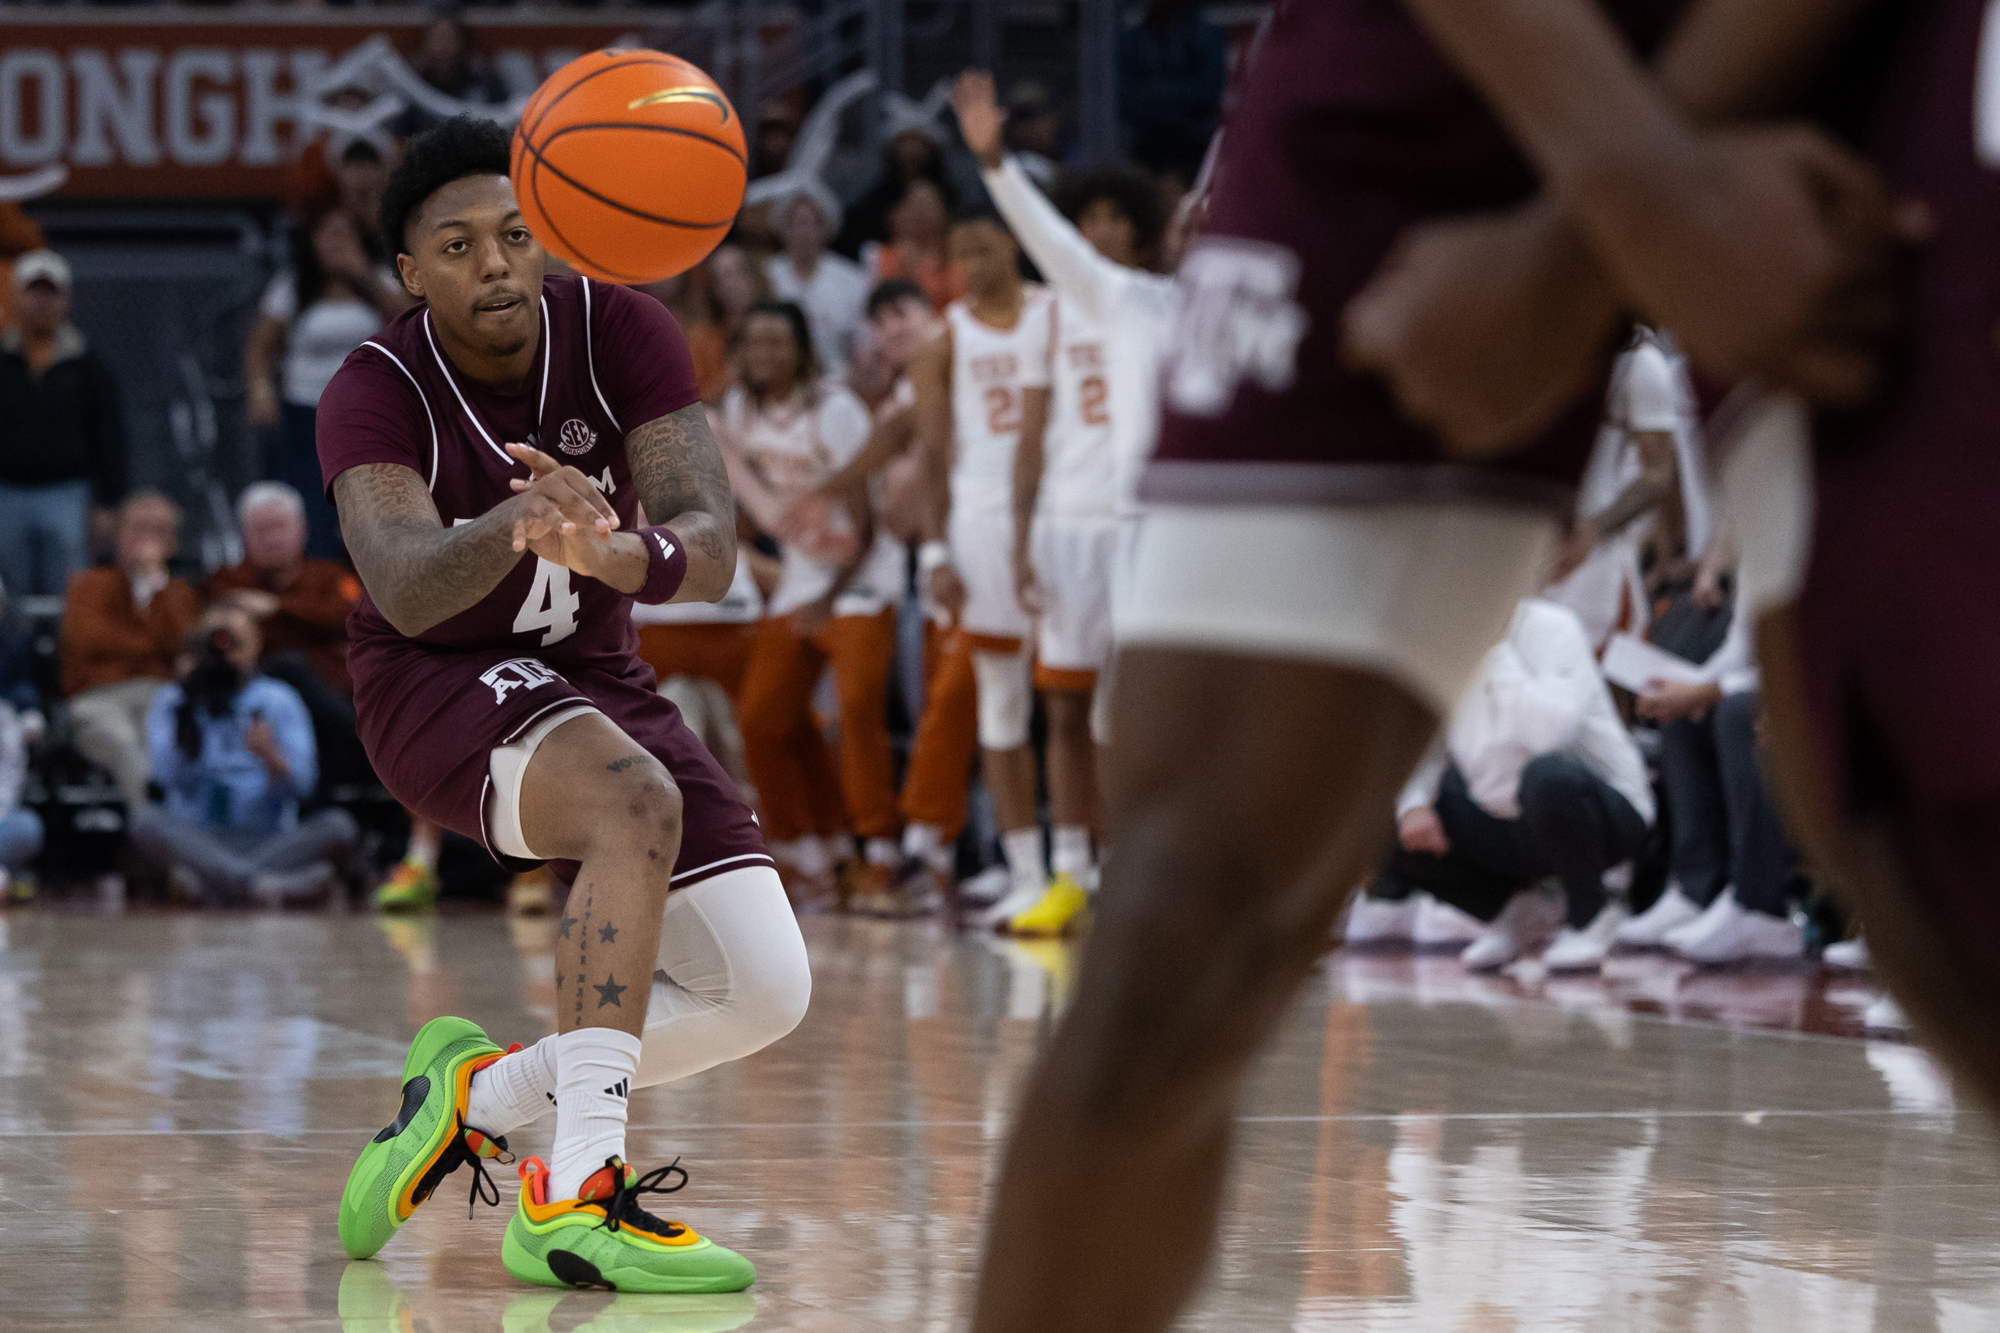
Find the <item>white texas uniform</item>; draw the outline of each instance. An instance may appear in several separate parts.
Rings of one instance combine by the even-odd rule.
[[[1013,329],[1001,330],[977,320],[964,300],[953,302],[946,310],[952,341],[952,412],[956,452],[950,480],[950,514],[947,535],[952,561],[967,591],[959,626],[977,638],[1018,642],[1027,638],[1031,623],[1019,600],[1013,572],[1013,467],[1022,424],[1024,390],[1048,387],[1053,300],[1043,288],[1032,286],[1025,289],[1022,311]]]
[[[742,387],[732,388],[723,401],[721,418],[749,462],[777,498],[789,504],[825,483],[860,452],[871,431],[871,417],[860,399],[838,381],[828,379],[812,395],[800,394],[785,403],[756,408]],[[904,556],[901,546],[878,529],[872,550],[832,605],[835,616],[874,615],[901,596]],[[824,597],[838,576],[839,563],[818,558],[799,543],[785,544],[779,583],[771,598],[768,615],[784,616]]]
[[[1119,573],[1114,576],[1114,610],[1127,596],[1125,571],[1138,525],[1137,476],[1157,437],[1159,416],[1159,374],[1171,333],[1175,281],[1171,276],[1123,266],[1101,256],[1043,194],[1011,155],[1000,167],[981,174],[996,207],[1063,302],[1063,319],[1073,312],[1113,332],[1104,350],[1116,510],[1120,531]]]
[[[1039,682],[1046,689],[1089,690],[1095,682],[1090,677],[1108,662],[1111,645],[1111,597],[1117,542],[1117,469],[1113,449],[1107,338],[1104,331],[1065,296],[1054,301],[1051,371],[1052,397],[1031,551],[1044,602],[1038,630]]]

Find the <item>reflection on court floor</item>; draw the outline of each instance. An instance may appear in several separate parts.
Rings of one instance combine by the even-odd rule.
[[[982,1208],[1015,1094],[1075,980],[1071,948],[951,935],[935,926],[814,918],[805,923],[816,983],[813,1011],[795,1036],[750,1060],[634,1097],[631,1150],[644,1163],[681,1155],[694,1179],[675,1213],[754,1257],[761,1280],[744,1296],[683,1298],[523,1289],[497,1257],[505,1210],[466,1215],[457,1177],[371,1262],[348,1264],[335,1237],[335,1199],[353,1152],[393,1111],[401,1049],[418,1023],[442,1011],[476,1016],[504,1043],[548,1030],[550,925],[485,915],[383,923],[360,917],[132,915],[106,918],[31,912],[6,917],[0,990],[0,1328],[77,1330],[590,1330],[953,1330],[970,1298]],[[1186,1328],[1240,1330],[1984,1330],[2000,1326],[2000,1146],[1916,1047],[1854,1040],[1866,984],[1799,968],[1700,974],[1658,960],[1619,958],[1604,978],[1472,977],[1447,958],[1334,954],[1257,1070],[1245,1101],[1230,1212],[1210,1287]],[[517,1136],[522,1155],[548,1150],[547,1121]]]

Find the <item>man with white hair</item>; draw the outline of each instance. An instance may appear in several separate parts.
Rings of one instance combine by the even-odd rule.
[[[377,778],[359,740],[348,665],[347,620],[361,589],[356,577],[338,562],[306,556],[307,524],[303,499],[296,489],[280,481],[259,481],[246,488],[236,506],[246,559],[211,575],[207,589],[210,602],[238,605],[257,618],[263,644],[258,669],[292,687],[307,707],[316,739],[321,779],[328,786],[373,784]],[[438,886],[435,868],[441,838],[436,826],[415,816],[406,858],[374,893],[375,906],[395,910],[425,910],[434,902]]]
[[[828,374],[843,377],[854,355],[854,341],[862,322],[870,284],[857,263],[827,251],[828,243],[841,224],[842,210],[838,199],[826,185],[810,179],[780,203],[778,222],[785,249],[766,260],[767,274],[775,299],[797,303],[807,315],[815,353]]]
[[[307,557],[305,510],[300,492],[283,482],[259,481],[246,488],[238,502],[238,515],[245,551],[244,561],[213,573],[207,590],[211,601],[229,598],[259,618],[264,641],[263,670],[294,685],[311,705],[313,693],[292,678],[301,666],[312,674],[318,692],[332,691],[344,701],[352,687],[347,668],[347,620],[360,589],[354,576],[337,562]],[[353,708],[346,704],[350,733]]]

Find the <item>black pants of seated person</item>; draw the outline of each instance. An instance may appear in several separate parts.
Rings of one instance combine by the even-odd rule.
[[[355,710],[351,699],[320,675],[305,652],[291,651],[270,655],[259,665],[262,672],[291,686],[300,695],[312,722],[318,754],[321,788],[373,784],[377,779],[358,735]]]
[[[1796,863],[1761,771],[1755,727],[1760,697],[1753,691],[1725,696],[1703,719],[1680,719],[1662,728],[1661,771],[1673,815],[1672,872],[1685,896],[1704,908],[1728,885],[1743,908],[1783,917],[1788,911],[1787,891]]]
[[[1565,887],[1567,924],[1578,929],[1588,924],[1604,906],[1603,872],[1640,852],[1648,825],[1628,800],[1580,761],[1566,754],[1547,754],[1530,761],[1522,772],[1519,789],[1520,818],[1502,820],[1474,802],[1455,764],[1445,771],[1434,807],[1451,848],[1444,856],[1394,849],[1369,890],[1370,896],[1394,900],[1420,888],[1486,922],[1494,919],[1514,893],[1553,874]]]

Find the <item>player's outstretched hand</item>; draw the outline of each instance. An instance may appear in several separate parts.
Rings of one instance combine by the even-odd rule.
[[[1720,132],[1703,139],[1700,150],[1614,177],[1579,194],[1576,211],[1602,261],[1641,310],[1677,335],[1698,362],[1724,374],[1752,377],[1819,402],[1848,406],[1866,399],[1880,383],[1884,350],[1902,329],[1904,284],[1911,255],[1929,234],[1929,217],[1920,204],[1894,199],[1870,166],[1810,126],[1773,126]]]
[[[997,168],[1004,159],[1004,126],[1007,112],[997,104],[992,73],[978,70],[963,71],[954,84],[952,102],[962,136],[968,147],[984,168]]]
[[[517,552],[533,549],[538,555],[588,575],[601,565],[612,534],[621,524],[611,505],[584,474],[525,444],[508,443],[506,452],[529,467],[532,477],[509,482],[518,496],[512,546]]]
[[[1454,456],[1488,457],[1524,443],[1549,424],[1601,368],[1619,309],[1618,294],[1575,227],[1551,200],[1539,199],[1515,209],[1411,227],[1343,313],[1343,355],[1351,366],[1381,375],[1408,416],[1434,430]]]

